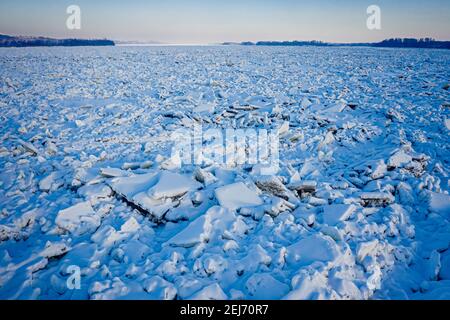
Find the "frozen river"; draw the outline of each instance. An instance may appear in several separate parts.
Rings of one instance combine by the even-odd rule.
[[[0,298],[15,299],[291,299],[450,298],[450,166],[450,51],[413,49],[229,46],[157,46],[151,47],[7,48],[0,48]],[[229,151],[226,139],[217,139],[223,133],[244,129],[257,134],[276,131],[277,166],[268,166],[259,155],[254,161],[222,161],[208,155]],[[200,131],[200,159],[193,151],[191,164],[174,156],[174,146],[192,133],[194,139]],[[245,155],[253,151],[251,139],[243,144]],[[257,140],[260,155],[265,144]],[[185,133],[173,139],[176,132]]]

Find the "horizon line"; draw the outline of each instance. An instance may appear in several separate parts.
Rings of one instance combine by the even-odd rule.
[[[337,45],[342,44],[369,44],[381,42],[385,40],[396,39],[431,39],[435,41],[446,42],[450,42],[450,40],[439,39],[428,36],[426,37],[403,37],[395,36],[384,38],[380,40],[367,42],[363,41],[351,42],[353,41],[338,41],[340,42],[317,40],[319,39],[309,40],[301,40],[297,39],[291,40],[256,40],[234,41],[206,42],[166,42],[155,40],[130,40],[116,39],[104,37],[55,37],[43,35],[31,36],[33,35],[26,35],[8,34],[0,32],[0,35],[6,36],[30,38],[43,38],[59,40],[71,39],[84,40],[109,40],[114,42],[118,46],[131,46],[129,45],[138,46],[153,46],[176,45],[184,46],[195,45],[205,46],[210,45],[236,44],[266,42],[319,42],[327,44],[333,44]]]

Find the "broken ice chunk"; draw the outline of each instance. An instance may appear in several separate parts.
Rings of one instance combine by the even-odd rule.
[[[151,250],[147,245],[136,239],[133,239],[126,241],[122,244],[121,243],[119,248],[123,250],[125,260],[128,260],[128,263],[131,263],[137,265],[144,261],[146,257],[150,254]],[[124,237],[126,237],[128,233],[125,233]],[[121,231],[121,235],[123,234]]]
[[[312,103],[308,98],[304,97],[301,102],[301,107],[305,109],[305,108],[309,107]]]
[[[28,151],[36,155],[40,154],[39,153],[38,149],[32,144],[21,139],[17,139],[17,142],[21,145]]]
[[[204,170],[200,168],[197,168],[194,173],[195,179],[200,182],[205,184],[207,186],[217,181],[217,179],[211,172]]]
[[[275,165],[267,165],[261,164],[257,164],[253,166],[251,171],[251,175],[256,176],[265,175],[272,176],[277,174],[279,170],[279,167]]]
[[[55,190],[59,188],[63,183],[63,181],[57,181],[62,177],[62,173],[58,172],[53,172],[47,176],[39,182],[39,189],[47,192],[51,190]]]
[[[387,167],[383,159],[379,161],[377,161],[373,166],[372,171],[370,175],[371,178],[375,180],[384,177],[385,174],[387,170]]]
[[[158,181],[158,177],[157,173],[154,172],[146,174],[140,175],[135,175],[127,177],[122,177],[114,179],[110,184],[111,188],[116,192],[123,196],[128,200],[130,200],[137,194],[141,192],[146,191]]]
[[[349,183],[346,181],[337,181],[332,184],[332,188],[335,189],[341,190],[345,190],[349,188]]]
[[[337,242],[343,240],[343,234],[344,232],[336,227],[326,225],[322,227],[321,226],[320,232],[325,235],[329,236],[334,240]]]
[[[271,204],[265,205],[264,208],[264,213],[266,213],[274,217],[278,216],[281,212],[290,211],[294,210],[296,206],[293,204],[281,198],[276,197],[272,197],[271,200]]]
[[[164,216],[170,209],[179,204],[179,201],[176,202],[169,198],[165,198],[157,199],[149,196],[147,192],[140,192],[132,198],[130,202],[138,206],[142,210],[148,213],[154,217],[158,222],[161,221]]]
[[[371,180],[364,186],[363,191],[368,192],[377,192],[381,190],[382,186],[381,181],[379,180]]]
[[[356,249],[357,253],[357,260],[360,264],[367,257],[365,256],[375,255],[377,252],[377,248],[379,244],[379,240],[375,239],[374,240],[366,242],[360,243]]]
[[[49,259],[51,258],[55,258],[60,257],[66,254],[70,249],[66,244],[62,243],[55,243],[47,242],[46,245],[45,249],[40,253],[41,256]]]
[[[401,123],[404,122],[405,118],[405,116],[397,110],[390,108],[392,109],[387,110],[385,114],[386,118],[394,122],[396,121]]]
[[[325,135],[323,139],[318,146],[318,150],[322,150],[324,147],[331,144],[336,140],[334,135],[332,131],[328,131]]]
[[[103,227],[102,227],[91,236],[91,240],[99,245],[104,246],[102,247],[108,248],[114,245],[116,245],[122,242],[127,238],[128,234],[126,233],[118,232],[114,227],[107,225]]]
[[[433,250],[430,256],[427,266],[427,272],[426,272],[428,280],[434,281],[438,280],[438,277],[441,266],[441,257],[440,253],[436,250]]]
[[[293,190],[297,192],[301,198],[302,198],[308,195],[314,194],[316,190],[317,185],[317,181],[298,181],[290,183],[287,187],[291,190]]]
[[[412,156],[408,155],[404,150],[399,150],[390,157],[387,164],[388,168],[392,169],[393,168],[399,168],[404,166],[412,161]]]
[[[269,274],[265,273],[256,273],[249,278],[246,283],[246,288],[252,298],[258,300],[264,300],[279,299],[284,296],[289,292],[289,286],[277,280]]]
[[[5,241],[11,239],[16,239],[16,240],[20,239],[21,232],[20,234],[20,232],[17,228],[11,227],[4,225],[0,225],[0,242]]]
[[[198,190],[201,186],[199,183],[182,175],[166,171],[163,171],[160,176],[159,181],[153,187],[148,190],[148,195],[154,199],[173,198],[181,196],[189,191]]]
[[[278,133],[281,137],[282,136],[288,133],[289,131],[290,125],[289,121],[284,121],[280,127],[279,126]]]
[[[322,273],[318,271],[312,271],[304,269],[301,269],[299,273],[293,277],[291,287],[292,285],[293,290],[282,299],[293,300],[329,300],[333,298],[336,299],[337,297],[332,294],[333,290],[330,290],[327,277]]]
[[[233,184],[227,185],[216,189],[215,192],[216,197],[219,203],[222,207],[227,208],[234,210],[241,208],[256,206],[260,205],[264,202],[260,198],[256,193],[256,192],[250,189],[242,182],[238,182]]]
[[[130,170],[135,170],[139,168],[140,168],[140,163],[136,162],[129,163],[127,162],[123,164],[122,167],[123,170],[127,170],[132,169]]]
[[[165,213],[167,213],[172,207],[176,206],[179,202],[175,202],[175,198],[179,197],[190,191],[194,191],[201,187],[199,183],[182,175],[165,171],[158,174],[152,173],[140,175],[135,175],[128,177],[116,178],[110,184],[111,188],[122,196],[128,201],[134,204],[144,211],[149,213],[158,220],[162,219]]]
[[[399,200],[400,203],[406,205],[410,205],[414,204],[415,200],[413,195],[413,191],[411,187],[408,183],[402,182],[400,182],[397,186],[397,193]]]
[[[367,286],[369,290],[375,290],[380,289],[382,278],[382,273],[381,269],[377,264],[373,269],[372,273],[370,276],[367,280]]]
[[[390,204],[394,202],[394,198],[390,193],[384,192],[366,192],[361,194],[361,204],[366,207],[367,206],[385,206]]]
[[[309,204],[313,206],[323,206],[328,204],[328,200],[326,199],[315,197],[314,198],[313,196],[308,199],[308,204]]]
[[[335,114],[343,112],[346,107],[346,103],[340,102],[333,105],[327,106],[326,106],[319,104],[312,104],[308,107],[308,111],[312,113],[327,116],[332,116]]]
[[[259,189],[260,189],[271,194],[282,198],[286,200],[289,198],[288,192],[289,193],[290,193],[281,181],[277,176],[262,176],[255,178],[255,183]]]
[[[110,178],[121,177],[128,176],[131,174],[127,171],[126,171],[116,168],[101,168],[100,170],[100,174],[105,177]]]
[[[208,240],[211,242],[216,238],[222,235],[224,231],[228,229],[236,219],[235,215],[230,211],[218,206],[213,206],[206,213],[192,222],[184,229],[166,242],[167,245],[183,247],[191,247]]]
[[[333,261],[337,259],[340,255],[340,251],[337,245],[333,239],[328,236],[313,235],[303,239],[296,243],[287,247],[287,253],[286,260],[289,264],[293,264],[300,263],[303,265],[307,265],[317,261],[324,262]]]
[[[173,284],[165,280],[159,276],[153,276],[153,277],[146,279],[143,285],[144,290],[150,294],[150,299],[161,300],[174,300],[177,294],[177,290]]]
[[[338,113],[343,112],[347,105],[344,103],[343,102],[339,102],[329,107],[324,110],[324,113]]]
[[[203,103],[193,108],[193,112],[196,113],[200,113],[200,114],[204,113],[206,114],[210,113],[214,113],[215,109],[215,108],[214,104],[210,103]]]
[[[429,199],[429,210],[436,213],[440,214],[449,219],[450,215],[450,195],[442,193],[440,193],[430,192]]]
[[[188,300],[224,300],[228,299],[227,295],[224,293],[222,289],[218,283],[214,283],[202,289],[189,298]]]
[[[296,209],[293,214],[297,216],[299,216],[298,217],[303,225],[311,226],[314,225],[314,224],[316,220],[316,216],[314,212],[315,211],[308,210],[302,207],[300,207]]]
[[[100,217],[96,214],[91,205],[88,201],[86,201],[75,205],[66,209],[59,211],[57,216],[55,222],[59,227],[72,233],[77,236],[79,236],[89,232],[92,232],[96,230],[100,224]]]
[[[323,222],[329,226],[333,226],[339,223],[339,222],[347,220],[352,214],[355,210],[356,209],[354,205],[342,204],[331,204],[333,205],[328,205],[323,208]]]
[[[181,168],[182,161],[179,153],[176,154],[164,160],[160,163],[160,168],[166,170],[176,170]]]
[[[99,199],[104,199],[109,197],[112,195],[112,191],[110,187],[109,186],[102,183],[103,184],[87,185],[86,185],[78,189],[78,194],[82,196],[87,200],[95,201]]]
[[[131,217],[121,226],[120,231],[120,232],[129,233],[133,233],[139,230],[140,229],[140,225],[138,221],[133,217]]]
[[[149,160],[147,160],[140,164],[140,168],[143,169],[148,169],[153,166],[153,161]]]
[[[209,236],[210,229],[210,225],[207,218],[204,214],[192,222],[183,230],[170,239],[167,243],[172,246],[187,247],[191,247],[207,240]]]
[[[111,187],[128,201],[136,205],[141,209],[152,215],[156,220],[160,221],[169,210],[179,204],[179,198],[188,192],[197,190],[201,187],[200,183],[182,175],[166,171],[164,171],[156,175],[154,174],[139,175],[123,178],[116,179],[111,183]]]
[[[94,184],[102,182],[105,179],[99,175],[98,174],[98,169],[92,168],[86,168],[83,167],[76,169],[75,175],[73,180],[72,183],[73,186],[79,186],[82,184]]]

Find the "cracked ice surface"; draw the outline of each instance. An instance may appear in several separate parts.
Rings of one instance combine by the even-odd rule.
[[[397,50],[366,48],[215,47],[14,48],[0,49],[0,299],[289,299],[450,298],[449,108],[450,52],[437,50]],[[172,145],[171,135],[175,130],[201,124],[205,128],[259,128],[280,130],[279,152],[281,161],[278,169],[269,171],[261,164],[226,167],[220,164],[181,165],[169,157]],[[73,265],[81,268],[80,290],[67,288]]]

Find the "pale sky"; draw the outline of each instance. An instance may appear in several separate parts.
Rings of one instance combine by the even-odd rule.
[[[231,41],[284,40],[320,40],[330,42],[371,42],[393,37],[431,37],[441,40],[450,40],[450,0],[368,0],[218,0],[130,0],[126,1],[112,0],[41,0],[37,1],[23,0],[0,0],[0,34],[42,36],[61,38],[73,37],[82,38],[106,38],[114,40],[145,41],[158,41],[168,43],[182,43],[201,44]],[[366,26],[366,8],[373,3],[381,8],[381,30],[369,31]],[[74,3],[81,8],[81,30],[69,30],[66,26],[67,13],[66,8]]]

